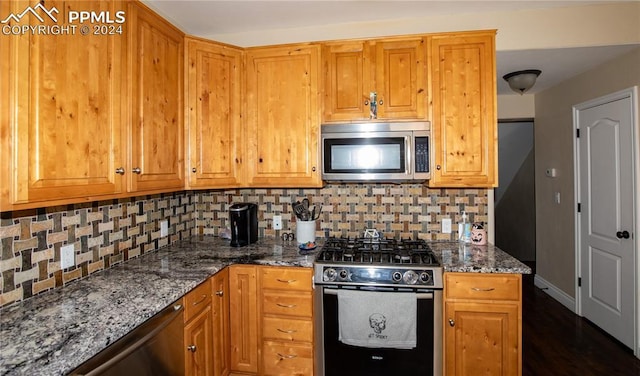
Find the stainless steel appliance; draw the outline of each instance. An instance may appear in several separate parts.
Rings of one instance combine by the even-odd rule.
[[[184,352],[184,334],[183,309],[182,305],[177,304],[169,307],[152,317],[143,324],[90,359],[71,372],[70,375],[103,376],[118,376],[125,375],[148,376],[171,376],[184,374],[185,367]]]
[[[231,205],[229,209],[229,213],[231,232],[231,246],[236,247],[245,246],[249,244],[255,243],[258,239],[257,205],[252,203],[239,203]]]
[[[325,124],[321,126],[322,160],[322,179],[332,181],[387,181],[391,182],[410,181],[423,181],[430,178],[429,136],[430,122],[403,122],[396,123]]]
[[[442,266],[424,240],[402,240],[364,237],[360,238],[330,238],[326,240],[315,261],[314,267],[317,352],[316,374],[329,376],[342,375],[438,375],[442,375]],[[339,340],[337,292],[341,289],[350,289],[361,292],[370,291],[382,291],[400,294],[412,292],[417,300],[416,347],[411,349],[373,348],[347,345]]]

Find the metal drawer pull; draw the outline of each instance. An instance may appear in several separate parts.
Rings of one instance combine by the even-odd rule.
[[[203,294],[201,299],[198,301],[193,303],[194,306],[199,304],[205,301],[207,297],[207,295]]]
[[[278,282],[290,284],[291,283],[297,282],[297,280],[293,279],[287,280],[277,279]]]
[[[123,167],[120,167],[115,170],[115,173],[122,175],[126,174],[125,173],[125,171]]]
[[[292,304],[288,305],[279,303],[276,303],[277,306],[285,308],[293,308],[297,306],[296,304]]]
[[[138,167],[136,167],[132,169],[132,172],[136,174],[141,174],[141,169]]]
[[[291,359],[293,359],[297,357],[297,355],[285,355],[278,353],[277,354],[280,358],[280,360]]]
[[[191,352],[196,352],[197,349],[195,345],[191,345],[187,347],[187,350]]]
[[[278,328],[277,331],[282,332],[280,333],[290,334],[295,333],[298,331],[296,330],[283,330]]]
[[[222,297],[224,294],[223,290],[218,290],[220,291],[216,291],[215,294],[217,296]]]
[[[470,288],[475,291],[480,291],[484,292],[493,291],[496,289],[494,288],[482,288],[472,287],[474,288]]]

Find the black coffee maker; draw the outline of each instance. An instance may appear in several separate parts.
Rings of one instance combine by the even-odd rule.
[[[231,241],[230,245],[233,247],[245,246],[256,242],[258,238],[257,205],[252,203],[235,203],[229,209],[229,213],[231,232]]]

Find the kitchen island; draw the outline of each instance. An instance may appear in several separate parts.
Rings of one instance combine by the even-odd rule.
[[[69,372],[187,293],[199,284],[227,266],[235,264],[249,264],[279,266],[312,267],[316,252],[301,254],[295,243],[266,238],[246,247],[234,248],[229,246],[229,241],[213,237],[193,237],[100,272],[62,288],[45,293],[0,310],[0,375],[62,375]],[[445,272],[503,273],[530,274],[531,269],[492,245],[484,246],[460,245],[454,242],[436,242],[429,244],[443,264]]]

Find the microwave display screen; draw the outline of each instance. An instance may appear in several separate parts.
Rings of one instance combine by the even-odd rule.
[[[325,166],[329,166],[325,172],[344,173],[401,173],[405,171],[405,137],[385,137],[383,138],[349,138],[325,139],[325,161]]]

